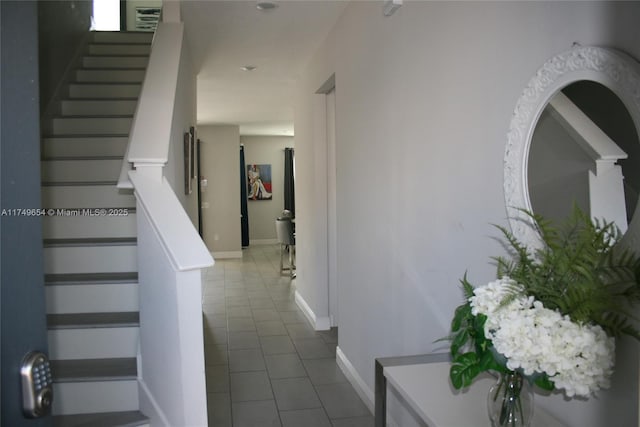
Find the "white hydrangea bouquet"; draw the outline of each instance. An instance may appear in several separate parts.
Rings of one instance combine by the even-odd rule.
[[[531,251],[506,229],[498,226],[505,239],[505,244],[511,256],[492,258],[497,262],[499,279],[474,289],[465,277],[461,280],[466,298],[464,303],[456,309],[449,338],[452,361],[450,376],[452,385],[457,389],[469,386],[478,375],[485,371],[495,371],[501,375],[514,374],[545,390],[561,390],[569,397],[589,397],[599,389],[608,387],[615,361],[615,337],[626,334],[640,340],[640,332],[632,325],[634,305],[640,302],[640,260],[631,251],[618,249],[620,233],[613,223],[593,221],[576,207],[571,216],[558,229],[538,215],[527,213],[538,227],[543,243],[541,249]],[[515,410],[524,411],[519,400],[515,399],[511,408],[509,402],[498,408],[502,418],[493,425],[527,425],[508,419],[524,417]]]

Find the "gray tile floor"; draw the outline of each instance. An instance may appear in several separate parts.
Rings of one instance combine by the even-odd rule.
[[[242,259],[219,260],[203,273],[204,299],[203,309],[205,341],[205,353],[209,423],[209,427],[266,427],[273,426],[296,427],[372,427],[373,417],[336,364],[337,329],[319,332],[313,330],[294,301],[295,280],[278,273],[279,255],[277,245],[262,245],[244,249]]]

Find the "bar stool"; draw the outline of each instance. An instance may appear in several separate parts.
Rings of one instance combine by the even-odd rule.
[[[292,278],[296,275],[294,273],[295,267],[295,237],[291,218],[287,217],[278,217],[276,220],[276,231],[277,239],[280,245],[280,274],[284,271],[289,271]],[[288,266],[284,266],[284,252],[288,250]]]

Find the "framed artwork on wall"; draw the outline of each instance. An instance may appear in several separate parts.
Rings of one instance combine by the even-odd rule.
[[[191,179],[196,179],[195,156],[196,152],[195,148],[196,136],[195,131],[195,127],[191,126],[189,130],[190,140],[190,150],[191,154],[190,171],[190,175]]]
[[[249,200],[272,200],[272,189],[271,166],[270,164],[249,164],[247,167],[247,192]]]
[[[184,176],[185,190],[185,194],[189,195],[192,191],[191,182],[191,169],[193,161],[193,146],[191,140],[191,134],[185,131],[183,140],[184,150]]]

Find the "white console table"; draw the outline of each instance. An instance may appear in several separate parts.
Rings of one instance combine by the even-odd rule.
[[[391,366],[383,366],[385,359],[376,360],[380,367],[376,384],[385,387],[384,391],[377,389],[376,414],[376,426],[385,426],[387,422],[386,415],[386,387],[391,387],[420,419],[430,427],[479,427],[490,426],[486,406],[487,391],[495,382],[494,378],[487,377],[477,378],[469,388],[462,390],[456,390],[451,387],[448,379],[450,363],[445,357],[439,357],[434,361],[430,360],[426,363],[421,363],[416,355],[409,358],[408,362],[413,364],[397,364],[403,358],[387,358]],[[531,427],[563,427],[561,423],[539,407],[535,407]],[[385,399],[380,403],[378,399]]]

